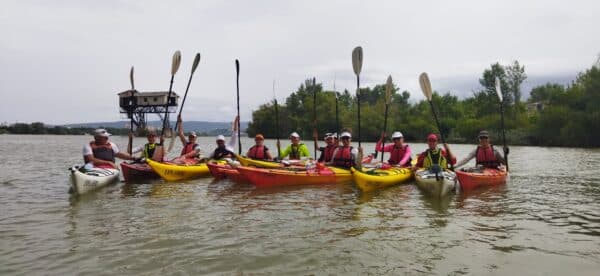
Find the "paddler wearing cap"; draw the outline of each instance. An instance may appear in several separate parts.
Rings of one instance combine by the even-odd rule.
[[[290,135],[291,144],[283,150],[281,151],[280,158],[284,158],[289,156],[289,160],[298,160],[309,157],[310,155],[309,151],[306,145],[300,142],[300,135],[296,132],[292,132]],[[277,146],[280,147],[279,143]]]
[[[85,168],[90,169],[93,167],[108,168],[113,168],[118,169],[118,167],[115,163],[115,157],[126,160],[135,160],[132,156],[124,152],[120,152],[116,144],[109,141],[110,134],[104,129],[96,129],[94,132],[94,140],[83,146],[83,156],[85,164]]]
[[[483,130],[479,132],[478,138],[479,140],[479,145],[463,159],[459,161],[456,165],[456,167],[460,167],[464,165],[474,158],[476,159],[476,166],[481,166],[489,168],[498,168],[502,164],[506,165],[506,161],[502,156],[493,146],[490,141],[489,134],[487,130]],[[508,148],[505,148],[504,151],[508,153]]]
[[[390,152],[390,157],[388,160],[388,164],[395,166],[402,167],[407,167],[411,166],[411,157],[412,153],[409,145],[404,143],[404,139],[403,134],[399,131],[393,132],[391,137],[394,144],[389,144],[382,148],[383,139],[385,139],[385,133],[383,132],[381,133],[381,137],[376,145],[376,151],[381,152]]]
[[[431,169],[434,165],[439,166],[443,169],[448,169],[448,159],[452,165],[456,163],[456,159],[450,150],[447,144],[444,144],[444,150],[437,147],[437,143],[438,139],[436,134],[428,134],[427,139],[428,149],[419,155],[415,169],[420,168]]]
[[[362,150],[358,148],[358,150],[350,145],[351,141],[351,135],[348,131],[341,132],[340,139],[342,144],[339,147],[338,145],[333,153],[332,160],[325,164],[337,167],[349,169],[351,167],[360,167],[360,162],[356,162],[356,160],[361,160]]]
[[[334,134],[332,133],[326,133],[324,137],[324,140],[326,144],[325,147],[317,147],[320,152],[320,157],[318,158],[318,162],[329,162],[333,159],[333,154],[338,145],[335,142]],[[315,139],[315,143],[317,143],[316,140],[316,136]]]
[[[239,118],[240,117],[236,116],[232,124],[232,135],[229,143],[225,144],[225,137],[222,135],[218,135],[216,138],[216,142],[217,146],[209,158],[216,160],[227,158],[233,158],[235,155],[234,150],[235,152],[235,146],[237,143],[238,138],[237,134],[237,130]]]
[[[177,164],[194,164],[199,162],[202,156],[201,150],[198,144],[196,143],[197,139],[197,134],[193,131],[189,132],[186,140],[184,132],[183,125],[181,115],[179,115],[177,120],[178,136],[183,146],[180,156],[170,161]]]
[[[261,134],[256,134],[255,137],[255,145],[251,146],[246,155],[248,157],[257,160],[269,161],[273,159],[270,153],[269,148],[264,145],[264,136]]]
[[[145,144],[132,149],[132,155],[140,153],[142,158],[151,159],[159,162],[163,161],[162,158],[164,155],[164,153],[158,151],[164,151],[164,147],[158,147],[163,145],[164,141],[164,137],[160,137],[160,143],[156,143],[157,133],[153,130],[149,130],[147,133],[147,139],[148,143]],[[133,139],[133,134],[131,131],[128,135]]]

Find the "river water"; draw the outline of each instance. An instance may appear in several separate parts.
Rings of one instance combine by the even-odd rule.
[[[455,195],[440,201],[427,198],[411,183],[368,194],[361,194],[350,184],[298,187],[282,189],[256,189],[252,186],[205,178],[179,183],[166,183],[160,180],[137,184],[116,184],[84,197],[70,197],[67,167],[81,162],[81,147],[90,140],[90,136],[40,136],[0,135],[0,274],[30,275],[35,274],[272,274],[337,274],[341,275],[372,274],[427,274],[600,275],[600,150],[560,148],[510,147],[511,179],[506,185]],[[453,145],[452,149],[459,158],[472,149],[472,145]],[[213,138],[200,138],[203,149],[214,147]],[[126,146],[126,137],[111,137],[123,150]],[[413,151],[425,150],[425,144],[411,144]],[[253,142],[249,139],[243,139],[245,150]],[[373,144],[365,143],[364,148],[372,148]],[[138,145],[145,139],[136,139]]]

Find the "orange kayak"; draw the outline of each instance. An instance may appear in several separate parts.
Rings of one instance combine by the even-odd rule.
[[[260,168],[239,166],[237,170],[253,184],[258,188],[297,185],[311,185],[334,184],[339,182],[350,181],[352,180],[352,175],[350,170],[343,169],[332,167],[324,167],[305,170],[293,170],[266,168]]]
[[[207,163],[208,168],[212,176],[217,179],[226,179],[224,178],[230,179],[235,182],[248,182],[247,178],[246,178],[235,168],[228,164],[224,163],[219,163],[210,161],[212,162]]]
[[[471,190],[481,186],[489,186],[500,185],[506,183],[508,172],[504,169],[482,168],[483,169],[475,168],[470,168],[468,169],[462,169],[456,171],[456,177],[460,184],[462,190]]]

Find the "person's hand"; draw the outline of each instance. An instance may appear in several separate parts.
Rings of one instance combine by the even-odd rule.
[[[363,149],[364,148],[360,147],[359,146],[358,151],[362,156],[363,154]]]
[[[128,136],[131,140],[133,137],[133,132],[130,131],[128,135]]]
[[[280,147],[280,142],[278,141],[277,140],[276,145],[279,149]]]
[[[507,147],[503,147],[504,153],[506,155],[510,154],[509,153],[509,147],[505,146]]]
[[[383,140],[385,137],[385,132],[381,131],[383,132],[381,132],[380,141],[384,141]]]
[[[178,123],[182,122],[182,120],[181,115],[178,115],[177,120]]]
[[[237,131],[239,123],[239,116],[236,116],[234,119],[232,129],[233,131]]]
[[[118,167],[115,163],[111,162],[109,162],[109,166],[110,164],[114,169],[118,169]]]
[[[313,139],[316,140],[318,139],[318,131],[315,129],[313,129]]]
[[[160,144],[163,145],[165,139],[163,134],[162,136],[161,134],[160,140]]]

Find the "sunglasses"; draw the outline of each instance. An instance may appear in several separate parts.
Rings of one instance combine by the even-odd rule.
[[[490,137],[484,136],[480,136],[479,139],[487,139]]]

